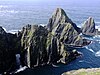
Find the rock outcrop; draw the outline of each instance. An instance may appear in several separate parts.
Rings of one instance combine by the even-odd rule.
[[[92,36],[96,35],[96,31],[94,19],[91,17],[90,17],[87,19],[88,20],[83,23],[82,32],[83,34]]]
[[[5,72],[10,72],[10,71],[15,69],[16,67],[16,59],[15,55],[18,51],[17,52],[17,47],[16,43],[17,41],[17,36],[14,34],[6,33],[8,32],[4,31],[4,30],[1,26],[0,29],[0,73]]]
[[[79,33],[82,31],[75,25],[77,24],[73,23],[71,19],[69,19],[64,10],[60,8],[57,8],[53,15],[52,14],[52,18],[49,19],[49,22],[47,26],[48,30],[50,30],[50,32],[51,32],[53,36],[57,37],[60,41],[64,42],[64,43],[76,46],[82,46],[86,45],[87,42],[83,37],[79,36]]]
[[[79,34],[80,32],[80,28],[77,27],[75,23],[73,23],[71,19],[66,15],[65,11],[61,8],[57,8],[50,19],[49,20],[48,24],[47,25],[49,31],[53,31],[51,30],[56,27],[58,25],[64,23],[70,23],[76,30],[76,32],[77,30]]]
[[[77,25],[70,20],[72,19],[69,19],[66,15],[66,14],[63,9],[59,8],[58,7],[56,11],[50,20],[47,27],[48,28],[36,25],[32,26],[33,25],[28,25],[25,27],[23,27],[23,30],[21,32],[22,37],[21,38],[21,44],[22,48],[21,53],[21,60],[23,64],[24,65],[25,65],[31,68],[42,65],[49,64],[54,64],[58,62],[67,63],[74,59],[75,58],[79,55],[76,51],[74,55],[74,52],[70,51],[68,51],[68,46],[72,46],[76,47],[77,46],[81,47],[89,44],[91,42],[89,41],[88,41],[82,37],[80,36],[78,30],[80,29],[76,26]]]
[[[30,68],[34,68],[34,67],[43,65],[48,64],[54,64],[58,62],[61,62],[68,63],[68,57],[69,57],[71,62],[71,59],[76,58],[76,56],[80,55],[77,52],[75,56],[74,57],[74,52],[71,53],[71,50],[69,53],[67,50],[65,43],[64,44],[65,39],[61,39],[56,36],[53,34],[51,33],[53,32],[48,32],[47,29],[43,28],[45,27],[34,25],[35,26],[28,25],[25,27],[23,27],[23,29],[21,33],[22,33],[21,42],[22,49],[21,52],[21,58],[22,64],[28,66]],[[73,55],[73,57],[71,57],[69,56]],[[63,37],[62,38],[66,37],[65,36]],[[63,34],[61,35],[63,36]]]
[[[38,66],[40,64],[45,64],[43,63],[47,62],[47,56],[46,45],[47,33],[48,33],[46,29],[44,27],[36,25],[30,26],[32,25],[28,25],[25,27],[23,27],[21,40],[22,52],[21,50],[22,54],[22,59],[21,60],[26,63],[23,63],[29,67],[31,67]]]

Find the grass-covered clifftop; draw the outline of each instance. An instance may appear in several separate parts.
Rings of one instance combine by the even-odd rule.
[[[100,68],[90,68],[88,69],[82,69],[70,71],[64,73],[61,75],[100,75]]]

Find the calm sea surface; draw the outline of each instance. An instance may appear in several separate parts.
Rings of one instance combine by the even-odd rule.
[[[68,3],[60,4],[49,4],[47,5],[43,4],[27,3],[10,2],[0,2],[0,26],[2,26],[7,29],[6,30],[10,32],[10,31],[14,31],[19,30],[24,26],[28,24],[47,24],[48,20],[52,14],[54,10],[58,7],[63,8],[66,12],[69,17],[79,26],[81,26],[84,21],[90,16],[91,16],[95,19],[96,25],[96,27],[100,28],[100,7],[94,6],[96,7],[84,6],[71,6],[66,4]],[[81,68],[85,68],[100,67],[100,36],[96,36],[92,37],[89,37],[87,38],[93,40],[92,44],[81,49],[79,49],[77,50],[83,53],[83,57],[77,59],[67,65],[58,65],[58,67],[46,66],[41,68],[37,68],[33,70],[28,70],[24,71],[24,74],[22,72],[22,75],[39,75],[59,75],[64,72],[67,71]]]

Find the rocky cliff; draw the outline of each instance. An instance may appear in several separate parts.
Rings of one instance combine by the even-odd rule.
[[[58,7],[52,16],[49,20],[48,25],[45,27],[37,25],[29,25],[29,24],[22,28],[22,30],[16,34],[12,34],[5,32],[3,28],[1,26],[0,29],[0,71],[5,72],[5,71],[8,72],[12,70],[14,68],[16,68],[16,60],[15,56],[18,52],[21,56],[20,61],[21,59],[21,64],[19,65],[30,67],[28,68],[33,68],[37,66],[42,66],[48,64],[55,64],[60,62],[63,63],[67,63],[73,60],[78,56],[80,55],[76,50],[70,49],[69,51],[69,47],[82,47],[87,45],[92,41],[87,40],[78,34],[81,32],[80,28],[77,27],[75,23],[73,23],[71,19],[67,16],[64,10]]]
[[[75,28],[78,33],[80,33],[81,29],[80,31],[80,28],[77,27],[75,23],[73,23],[71,19],[70,19],[62,8],[57,8],[54,12],[52,16],[49,20],[48,24],[47,25],[49,31],[50,31],[54,28],[58,26],[60,24],[65,23],[69,23]]]

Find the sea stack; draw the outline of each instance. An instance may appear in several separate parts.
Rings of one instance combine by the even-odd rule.
[[[76,57],[76,56],[71,57],[69,58],[69,57],[72,53],[72,52],[67,50],[67,45],[71,45],[71,44],[75,46],[83,46],[84,44],[87,45],[87,41],[82,38],[79,34],[77,30],[79,29],[76,25],[76,24],[71,21],[72,20],[68,18],[64,10],[60,8],[57,8],[53,15],[52,14],[52,18],[49,19],[49,22],[47,27],[40,26],[36,25],[28,25],[24,27],[23,28],[21,32],[21,48],[22,46],[21,55],[21,59],[22,63],[30,68],[31,68],[42,65],[49,64],[53,64],[59,62],[57,61],[62,62],[68,63],[67,62],[70,60],[68,59],[72,60],[72,59]]]
[[[91,17],[90,17],[83,23],[82,32],[85,36],[86,35],[92,36],[96,35],[95,23],[93,18]]]

